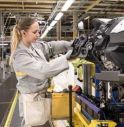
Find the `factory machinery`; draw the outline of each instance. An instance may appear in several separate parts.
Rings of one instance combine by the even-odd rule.
[[[78,38],[74,40],[73,47],[72,59],[78,56],[81,58],[79,59],[73,63],[75,68],[75,72],[77,76],[77,80],[83,84],[82,91],[78,91],[76,95],[77,108],[75,110],[74,121],[73,126],[78,127],[124,127],[124,71],[124,21],[124,17],[117,17],[119,18],[109,19],[98,19],[100,18],[93,19],[93,24],[94,28],[90,34],[88,35],[82,35]]]
[[[77,78],[76,86],[74,88],[70,87],[69,92],[69,103],[66,103],[67,98],[67,94],[61,94],[57,93],[55,97],[53,92],[54,99],[51,100],[55,100],[52,106],[55,102],[56,106],[58,106],[58,111],[54,105],[54,116],[56,115],[60,118],[58,115],[62,114],[64,116],[68,115],[67,112],[69,109],[69,127],[124,127],[124,69],[124,58],[123,60],[124,54],[124,17],[118,17],[120,18],[108,19],[98,19],[100,18],[93,19],[93,24],[94,28],[89,35],[83,34],[79,38],[75,39],[72,45],[73,49],[72,56],[71,54],[72,59],[78,56],[78,59],[71,61],[75,69],[75,75]],[[10,127],[14,125],[10,125],[12,114],[12,110],[9,114],[4,127]],[[74,108],[74,114],[73,111],[73,99],[71,100],[72,95],[72,91],[76,91],[76,108]],[[14,111],[18,96],[17,92],[12,105],[14,108],[10,108]],[[62,127],[60,124],[54,127]],[[13,120],[12,123],[16,123]],[[69,106],[67,110],[68,104]],[[60,107],[59,105],[60,102]],[[17,115],[16,118],[17,120]]]

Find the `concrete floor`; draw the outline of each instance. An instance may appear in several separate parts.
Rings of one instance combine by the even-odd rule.
[[[13,99],[16,89],[16,85],[17,81],[15,77],[14,73],[10,73],[12,74],[8,76],[7,79],[2,82],[1,81],[0,90],[0,127],[2,127],[2,125],[4,122],[6,118],[6,116],[8,112],[12,102],[12,97]]]

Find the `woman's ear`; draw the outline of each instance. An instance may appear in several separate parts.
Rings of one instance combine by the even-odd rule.
[[[24,35],[25,35],[25,31],[23,30],[21,30],[21,34]]]

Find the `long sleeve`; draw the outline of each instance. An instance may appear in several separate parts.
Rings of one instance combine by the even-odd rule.
[[[60,73],[66,69],[68,69],[68,63],[65,56],[64,55],[55,59],[54,59],[49,62],[45,61],[44,59],[40,59],[40,61],[35,59],[35,58],[30,56],[30,54],[26,53],[28,52],[21,50],[23,51],[19,51],[15,54],[14,59],[13,65],[14,65],[15,70],[24,72],[33,77],[41,80],[45,80],[56,75]]]
[[[37,43],[37,48],[41,49],[46,57],[47,58],[51,57],[55,55],[57,55],[61,53],[63,54],[66,53],[71,46],[73,42],[71,41],[67,41],[61,40],[63,41],[55,41],[45,42],[41,42]]]
[[[59,57],[49,61],[47,59],[51,53],[50,52],[51,49],[50,49],[48,44],[41,43],[39,47],[38,45],[40,44],[34,44],[34,47],[27,48],[23,43],[20,43],[13,56],[13,67],[17,77],[18,82],[17,86],[18,90],[22,93],[29,93],[34,92],[45,89],[48,87],[49,83],[48,84],[48,79],[55,76],[60,73],[69,68],[68,62],[65,55],[63,55]]]

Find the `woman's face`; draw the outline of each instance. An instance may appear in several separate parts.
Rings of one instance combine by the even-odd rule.
[[[40,32],[39,34],[40,30],[38,22],[34,22],[30,27],[28,30],[24,31],[23,35],[22,36],[23,40],[24,40],[26,44],[27,42],[27,45],[29,45],[34,42],[36,42],[36,41],[40,36]]]

